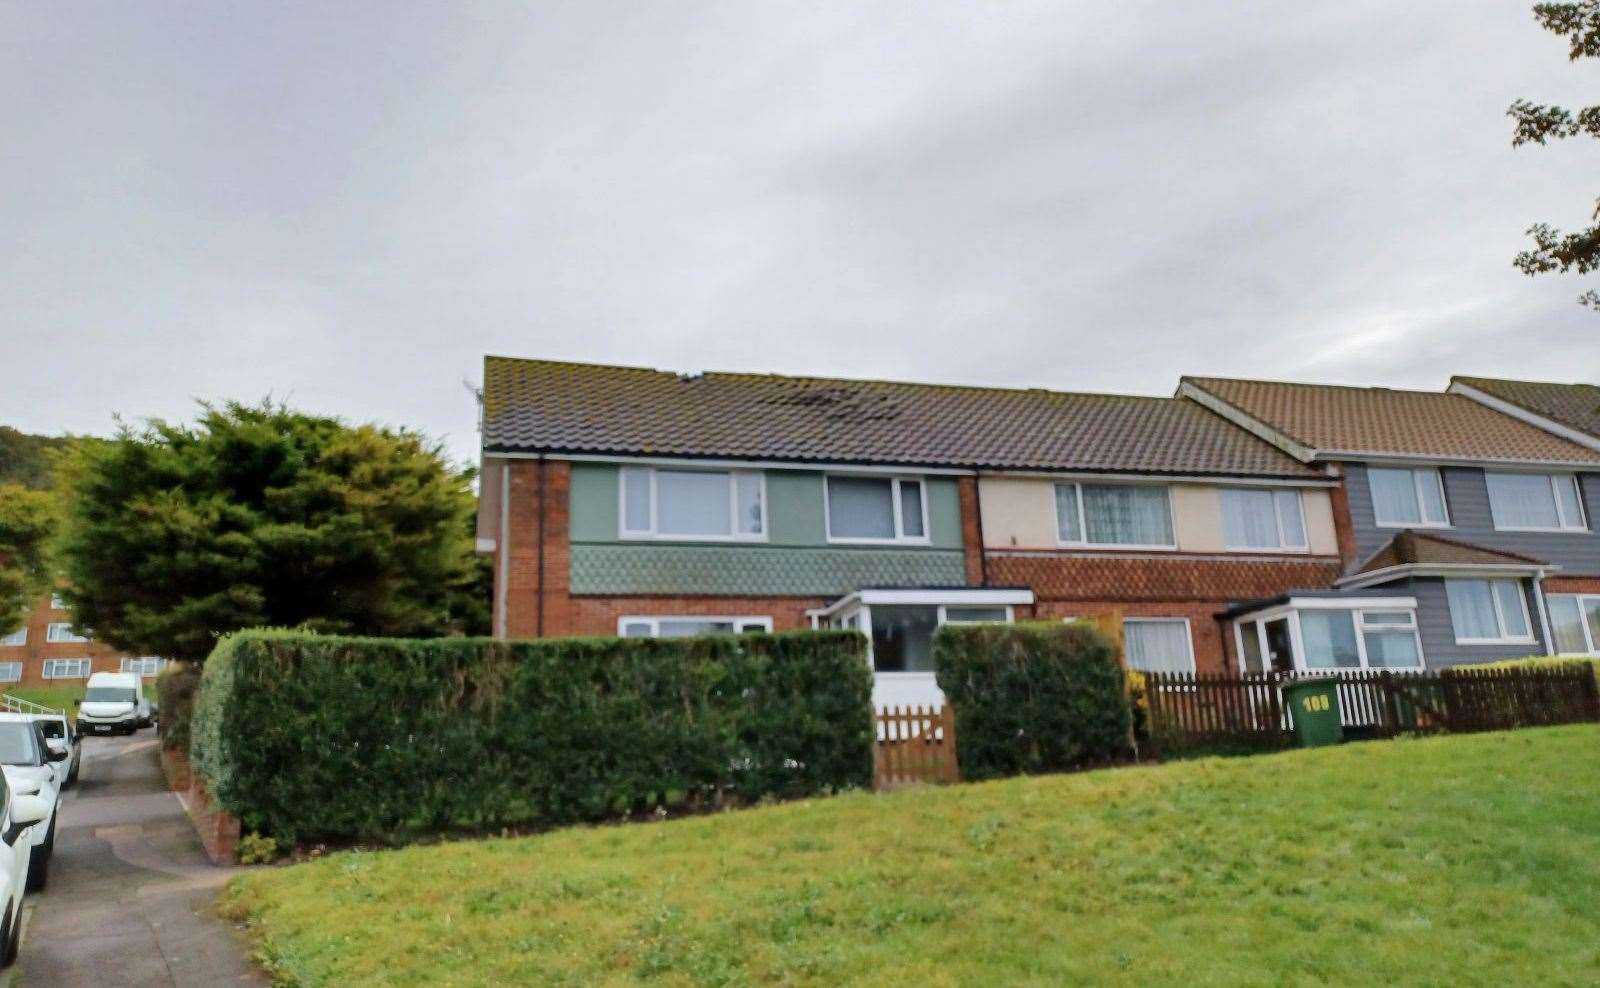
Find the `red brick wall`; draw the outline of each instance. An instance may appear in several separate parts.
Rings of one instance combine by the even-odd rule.
[[[574,634],[570,612],[568,515],[569,509],[570,465],[564,461],[511,460],[510,464],[508,544],[497,546],[496,560],[498,566],[501,552],[509,554],[506,570],[506,637],[517,638]]]
[[[1346,568],[1352,568],[1362,560],[1356,558],[1357,549],[1353,521],[1346,484],[1347,479],[1342,470],[1338,485],[1330,490],[1330,501],[1339,553]]]
[[[12,685],[68,687],[84,685],[85,679],[43,679],[43,666],[46,659],[90,658],[90,672],[118,672],[125,653],[107,644],[93,641],[87,643],[47,642],[48,626],[52,623],[71,622],[70,612],[52,608],[50,597],[43,597],[37,602],[27,618],[27,637],[24,644],[15,646],[0,646],[0,662],[22,662],[22,679],[17,683],[0,683],[0,690]]]
[[[986,561],[983,546],[977,477],[963,476],[958,479],[958,490],[966,584],[973,586],[986,586]]]
[[[1548,576],[1543,580],[1544,593],[1573,593],[1600,594],[1600,577],[1578,577]]]

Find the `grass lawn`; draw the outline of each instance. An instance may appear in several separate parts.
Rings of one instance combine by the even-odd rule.
[[[248,873],[224,892],[224,912],[248,919],[262,955],[282,983],[307,985],[688,984],[1050,985],[1083,983],[1216,985],[1467,984],[1595,985],[1600,974],[1600,725],[1356,744],[1338,748],[818,800],[662,823],[571,829],[535,837],[338,854],[306,864]]]
[[[74,713],[85,692],[86,685],[63,687],[12,687],[4,689],[4,693],[25,700]],[[156,689],[153,682],[146,682],[145,687],[145,695],[153,701],[156,697]]]

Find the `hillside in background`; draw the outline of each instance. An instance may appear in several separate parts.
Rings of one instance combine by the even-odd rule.
[[[0,426],[0,484],[19,483],[32,489],[44,489],[50,486],[50,462],[49,451],[63,449],[72,441],[67,437],[51,437],[28,434],[7,426]]]

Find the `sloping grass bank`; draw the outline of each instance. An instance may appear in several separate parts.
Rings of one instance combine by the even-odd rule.
[[[878,795],[857,794],[667,823],[574,829],[533,837],[342,855],[242,876],[225,893],[224,911],[248,919],[263,956],[283,983],[311,985],[679,984],[946,985],[1102,983],[1212,985],[1373,984],[1600,984],[1600,726],[1588,726],[1371,743],[1242,759],[1208,760]]]

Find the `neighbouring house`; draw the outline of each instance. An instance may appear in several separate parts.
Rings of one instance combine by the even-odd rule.
[[[40,686],[81,686],[92,672],[135,672],[154,677],[166,663],[164,658],[129,655],[107,644],[73,633],[71,615],[60,598],[52,595],[40,598],[30,612],[23,626],[9,635],[0,636],[0,689],[13,685]]]
[[[484,366],[479,547],[495,561],[494,633],[502,638],[584,634],[661,635],[830,627],[857,628],[867,635],[880,704],[937,702],[928,648],[940,623],[1123,614],[1127,656],[1138,669],[1223,671],[1241,662],[1223,612],[1242,601],[1331,586],[1342,570],[1336,503],[1341,484],[1328,465],[1300,460],[1188,397],[1140,397],[748,374],[681,375],[646,369],[489,357]]]
[[[1600,385],[1517,381],[1477,377],[1453,376],[1449,391],[1476,401],[1589,449],[1600,450]],[[1600,578],[1577,570],[1546,578],[1545,595],[1555,650],[1563,654],[1600,655]]]
[[[1343,567],[1333,585],[1239,603],[1225,611],[1244,670],[1417,669],[1566,650],[1580,640],[1571,628],[1583,594],[1600,591],[1600,538],[1591,521],[1600,502],[1600,448],[1468,394],[1317,385],[1185,376],[1177,395],[1196,401],[1305,464],[1332,470],[1341,480],[1333,501]]]

